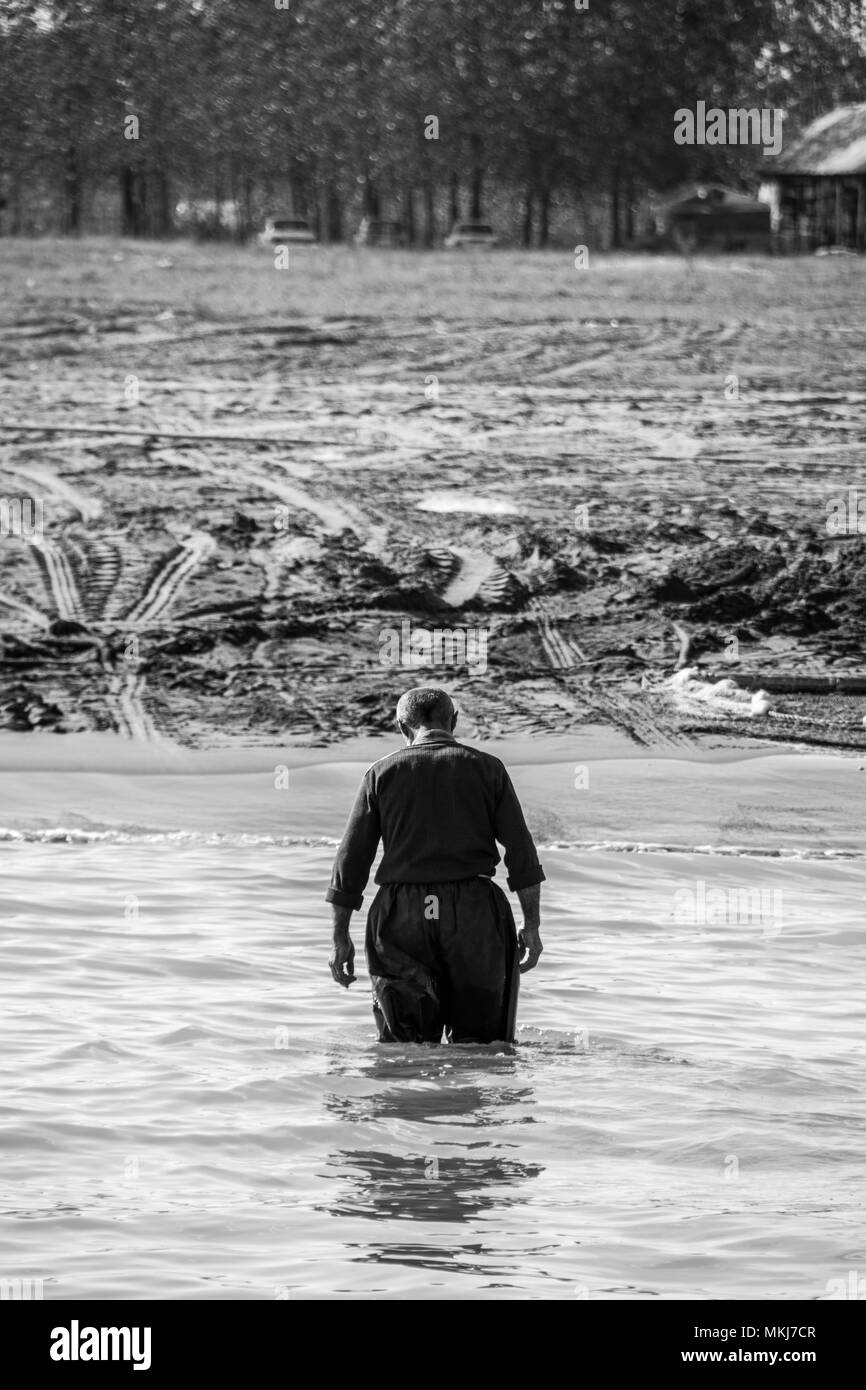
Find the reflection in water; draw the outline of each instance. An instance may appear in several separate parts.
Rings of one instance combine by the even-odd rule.
[[[328,1163],[338,1166],[348,1182],[348,1190],[341,1200],[329,1206],[328,1211],[343,1215],[362,1215],[377,1218],[382,1216],[429,1221],[465,1221],[486,1209],[511,1205],[512,1199],[506,1190],[544,1171],[539,1165],[527,1165],[509,1158],[447,1158],[434,1155],[403,1156],[368,1150],[337,1150]]]
[[[379,1048],[372,1054],[347,1056],[342,1050],[331,1055],[330,1074],[346,1079],[340,1091],[325,1096],[325,1107],[341,1122],[368,1128],[372,1142],[366,1147],[350,1146],[332,1152],[327,1163],[340,1181],[340,1194],[326,1209],[334,1215],[439,1222],[465,1222],[488,1209],[505,1207],[526,1196],[514,1190],[543,1172],[541,1165],[524,1163],[508,1151],[519,1149],[519,1143],[495,1138],[489,1131],[534,1122],[527,1112],[534,1103],[532,1087],[520,1084],[527,1066],[514,1052],[474,1047],[434,1048],[409,1046]],[[446,1252],[393,1244],[372,1249],[366,1257],[439,1264]],[[467,1141],[466,1128],[486,1131],[485,1137]]]

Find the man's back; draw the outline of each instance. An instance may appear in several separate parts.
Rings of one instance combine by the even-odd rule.
[[[500,857],[495,842],[504,844],[509,887],[515,890],[543,878],[529,831],[506,769],[497,757],[461,744],[449,735],[437,732],[379,760],[365,774],[335,864],[331,900],[358,905],[380,837],[385,851],[375,879],[377,883],[430,883],[460,880],[480,875],[492,877]]]

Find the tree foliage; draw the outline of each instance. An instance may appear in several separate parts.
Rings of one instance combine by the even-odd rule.
[[[673,142],[673,111],[683,106],[773,105],[802,124],[836,103],[857,100],[866,88],[866,0],[668,0],[652,6],[641,0],[578,0],[356,0],[346,8],[321,0],[118,0],[5,0],[0,18],[0,193],[3,231],[82,230],[92,218],[95,200],[116,208],[123,231],[157,235],[172,232],[181,198],[212,210],[214,231],[223,226],[219,210],[231,204],[240,236],[277,202],[313,219],[324,237],[344,237],[358,213],[403,220],[411,239],[430,242],[453,214],[483,216],[493,193],[518,207],[524,241],[547,239],[551,206],[559,197],[609,206],[613,241],[630,233],[630,212],[641,192],[712,172],[744,180],[759,163],[752,149],[687,149]]]

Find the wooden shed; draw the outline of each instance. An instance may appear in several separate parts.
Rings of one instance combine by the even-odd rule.
[[[866,102],[834,109],[808,126],[801,136],[778,156],[766,162],[769,166],[761,193],[771,204],[773,230],[779,249],[809,251],[824,247],[863,251],[866,247]]]
[[[656,203],[654,211],[656,236],[684,250],[765,251],[770,249],[771,237],[770,206],[748,195],[716,183],[695,183],[680,187]]]

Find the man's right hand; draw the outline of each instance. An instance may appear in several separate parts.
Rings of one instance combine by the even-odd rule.
[[[354,972],[354,946],[350,937],[347,932],[345,935],[335,936],[329,962],[331,973],[335,982],[346,988],[357,978]]]
[[[525,925],[518,935],[518,945],[521,962],[519,966],[520,973],[525,973],[535,967],[543,950],[539,928]]]
[[[329,960],[329,964],[332,976],[335,982],[346,988],[356,979],[354,972],[354,946],[350,937],[349,926],[352,913],[351,908],[334,903],[332,907],[333,948]]]

